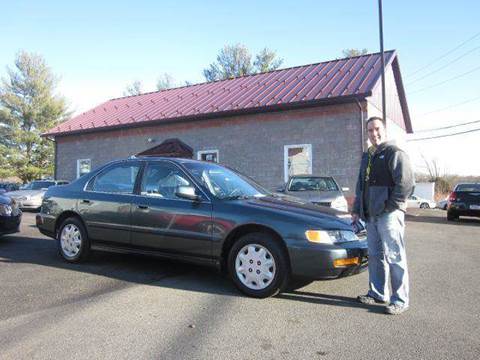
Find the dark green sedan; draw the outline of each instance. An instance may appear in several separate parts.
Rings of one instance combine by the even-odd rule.
[[[295,283],[334,278],[358,273],[367,266],[367,243],[354,233],[348,214],[325,207],[317,206],[292,197],[272,194],[250,179],[228,168],[212,163],[181,159],[144,157],[111,162],[65,186],[49,188],[44,198],[40,212],[37,216],[37,225],[41,232],[58,240],[59,253],[67,262],[79,262],[85,259],[92,250],[99,250],[153,255],[214,266],[228,273],[237,287],[246,295],[262,298],[274,295]]]

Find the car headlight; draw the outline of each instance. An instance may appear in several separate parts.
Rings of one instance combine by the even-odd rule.
[[[304,233],[308,241],[316,243],[332,244],[337,243],[353,241],[358,241],[359,239],[356,234],[352,231],[344,230],[308,230]]]
[[[5,216],[11,216],[12,214],[12,207],[10,205],[0,204],[0,215]]]
[[[346,199],[343,197],[338,197],[331,203],[331,207],[337,209],[337,210],[346,211],[348,210],[348,205]]]

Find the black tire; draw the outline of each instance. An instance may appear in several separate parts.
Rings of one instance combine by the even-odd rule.
[[[459,219],[459,216],[454,214],[450,212],[447,212],[447,220],[450,221],[455,221]]]
[[[74,217],[70,217],[63,221],[57,233],[57,243],[59,254],[68,262],[73,263],[77,263],[86,260],[90,253],[90,248],[91,244],[88,238],[86,230],[82,222],[78,218]],[[80,244],[78,252],[71,257],[63,247],[61,239],[64,229],[70,225],[72,229],[75,227],[78,231],[80,235]]]
[[[243,236],[234,243],[228,255],[228,268],[230,276],[235,285],[240,291],[249,296],[257,298],[265,298],[273,296],[284,290],[286,288],[290,278],[290,270],[287,255],[280,245],[275,241],[271,235],[264,233],[251,233]],[[236,268],[236,262],[238,254],[248,245],[259,245],[268,251],[273,259],[275,272],[271,281],[265,288],[255,289],[244,284],[237,273]],[[254,263],[250,269],[254,271],[259,270]]]
[[[420,208],[425,209],[431,208],[430,207],[428,203],[421,203],[420,206]]]

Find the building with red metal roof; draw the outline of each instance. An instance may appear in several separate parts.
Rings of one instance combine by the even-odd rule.
[[[235,167],[269,187],[274,187],[296,172],[334,175],[341,184],[353,188],[362,150],[366,148],[365,120],[372,115],[381,115],[381,55],[377,53],[289,68],[214,82],[198,84],[109,100],[51,129],[45,135],[56,141],[56,177],[73,179],[85,172],[110,160],[146,152],[159,146],[163,141],[177,139],[183,148],[191,148],[193,157],[214,160]],[[412,128],[396,51],[386,51],[385,55],[387,94],[387,130],[392,137],[403,138]]]

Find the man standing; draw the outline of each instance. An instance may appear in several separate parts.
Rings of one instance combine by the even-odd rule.
[[[367,120],[368,137],[372,145],[363,155],[356,190],[356,196],[352,213],[352,220],[357,222],[359,218],[367,222],[367,232],[369,259],[368,265],[369,275],[369,290],[367,294],[358,296],[358,301],[365,304],[384,303],[390,303],[385,309],[386,314],[398,315],[407,310],[409,306],[409,281],[404,239],[404,217],[406,209],[406,199],[412,194],[414,186],[414,178],[408,155],[392,142],[386,142],[385,124],[380,117],[372,117]],[[388,280],[390,274],[392,296],[388,298]]]

